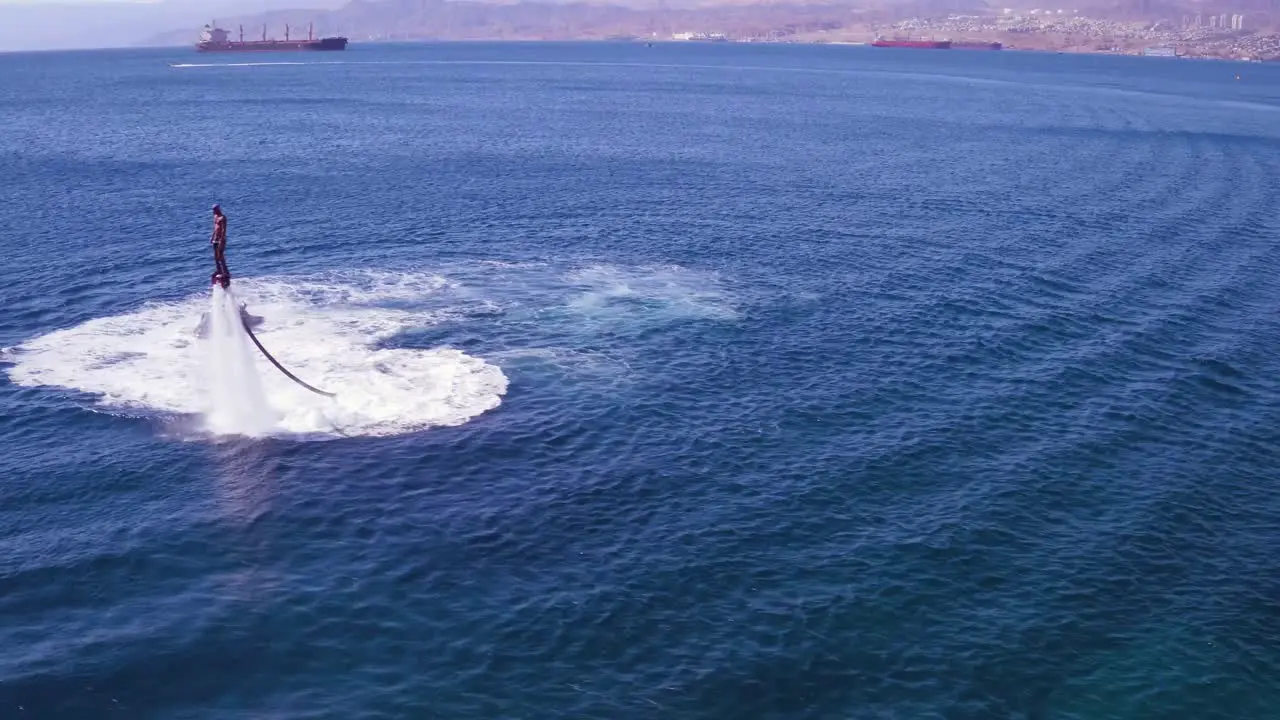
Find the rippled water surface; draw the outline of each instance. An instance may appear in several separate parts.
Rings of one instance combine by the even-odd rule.
[[[1156,59],[882,51],[867,48],[514,44],[354,47],[344,55],[198,56],[186,50],[0,56],[0,347],[0,718],[513,718],[1272,719],[1280,706],[1280,67]],[[302,391],[260,358],[256,372],[275,424],[254,439],[218,432],[207,411],[235,391],[210,385],[195,327],[210,306],[209,205],[227,208],[235,293],[264,321],[258,335],[286,366],[338,395],[331,401]]]

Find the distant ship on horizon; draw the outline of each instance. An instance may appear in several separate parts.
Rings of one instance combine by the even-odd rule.
[[[198,52],[252,52],[275,51],[338,51],[345,50],[349,40],[344,37],[330,37],[315,39],[313,35],[313,27],[309,25],[306,40],[294,40],[290,38],[290,27],[285,25],[285,40],[268,39],[265,25],[261,40],[245,41],[243,26],[239,27],[239,41],[229,40],[229,32],[208,23],[204,27],[200,39],[195,46]]]
[[[889,39],[880,37],[870,44],[874,47],[885,48],[889,47],[927,49],[955,49],[978,50],[1001,50],[1003,46],[1000,42],[976,41],[968,41],[909,39]]]
[[[877,38],[872,44],[873,47],[877,47],[884,48],[889,47],[906,48],[929,49],[950,49],[953,43],[949,40],[931,40],[895,39]]]

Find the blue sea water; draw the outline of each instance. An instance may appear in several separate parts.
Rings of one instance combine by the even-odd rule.
[[[770,718],[1124,720],[1277,718],[1280,693],[1280,67],[1161,59],[770,46],[510,44],[355,46],[342,55],[198,56],[185,49],[0,56],[0,362],[0,718]],[[259,358],[254,391],[277,414],[269,431],[248,438],[209,419],[242,388],[211,382],[194,328],[210,305],[209,205],[227,209],[233,290],[264,322],[258,336],[292,371],[338,395],[330,401],[299,389]]]

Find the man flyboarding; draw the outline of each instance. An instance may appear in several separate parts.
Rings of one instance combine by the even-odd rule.
[[[213,232],[210,241],[214,251],[215,269],[211,279],[213,284],[220,284],[224,289],[229,287],[231,276],[226,264],[225,256],[227,224],[227,219],[219,205],[215,204],[212,209],[214,222]]]
[[[211,283],[229,289],[231,277],[225,258],[227,219],[220,206],[216,204],[212,208],[214,219],[214,226],[210,241],[214,251],[215,270],[211,278]],[[241,321],[247,329],[259,326],[263,323],[263,317],[251,315],[247,310],[245,303],[240,303],[239,313]],[[209,328],[209,315],[205,313],[196,329],[196,335],[201,338],[207,337]]]
[[[212,208],[214,223],[213,231],[210,242],[213,247],[216,267],[211,279],[213,285],[220,285],[225,289],[229,288],[231,277],[225,258],[227,219],[219,205],[215,204]],[[252,328],[262,323],[262,318],[250,315],[242,303],[239,312],[242,325],[246,333],[264,356],[285,375],[301,386],[315,393],[332,398],[334,393],[323,391],[304,382],[279,363],[266,349],[255,335]],[[196,330],[197,337],[208,338],[210,328],[209,316],[206,312]]]

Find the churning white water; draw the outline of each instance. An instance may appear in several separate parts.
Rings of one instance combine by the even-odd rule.
[[[449,308],[422,309],[417,306],[432,301],[447,281],[431,274],[364,273],[350,279],[327,277],[323,283],[292,278],[238,279],[229,293],[215,286],[210,297],[202,293],[176,302],[149,303],[128,313],[94,319],[26,341],[5,355],[11,379],[18,385],[68,388],[92,394],[103,409],[196,415],[207,433],[240,435],[383,436],[463,423],[499,405],[508,383],[500,368],[451,348],[423,349],[384,347],[384,342],[407,330],[428,327],[451,316]],[[253,331],[279,362],[303,380],[337,396],[323,397],[296,385],[261,356],[239,321],[239,302],[266,321]],[[207,337],[196,339],[196,325],[207,310]]]
[[[202,400],[206,429],[217,434],[234,434],[256,436],[269,434],[280,419],[268,402],[256,365],[256,350],[247,334],[240,317],[240,310],[234,292],[215,285],[211,292],[207,336],[200,341],[203,377]]]

